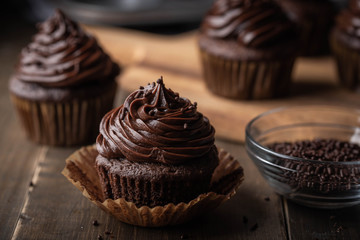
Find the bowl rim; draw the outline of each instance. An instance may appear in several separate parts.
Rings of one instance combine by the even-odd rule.
[[[267,153],[283,159],[287,159],[293,161],[299,161],[319,164],[332,165],[355,165],[360,164],[360,160],[358,161],[341,162],[325,161],[314,160],[286,155],[284,154],[278,153],[262,145],[256,141],[250,133],[250,130],[252,126],[257,120],[261,118],[269,115],[275,113],[291,109],[302,108],[325,108],[330,109],[328,108],[338,109],[343,111],[347,109],[354,111],[358,113],[360,118],[360,108],[352,107],[341,105],[322,105],[304,105],[284,106],[271,109],[260,114],[255,117],[248,122],[245,128],[245,143],[247,149],[248,147],[247,141],[249,141],[258,148],[263,151]]]

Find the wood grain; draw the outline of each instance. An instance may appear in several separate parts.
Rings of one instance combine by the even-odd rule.
[[[337,210],[327,210],[315,209],[302,206],[299,205],[290,201],[285,201],[286,207],[286,213],[289,224],[290,240],[305,239],[317,239],[321,240],[330,239],[360,239],[360,206],[356,206]]]
[[[32,178],[37,164],[41,159],[43,152],[42,148],[27,141],[13,110],[8,93],[8,80],[11,74],[21,48],[23,47],[33,31],[32,27],[28,26],[20,33],[10,29],[18,29],[24,27],[24,24],[14,23],[4,25],[0,39],[0,64],[1,68],[0,75],[0,130],[1,134],[0,143],[0,239],[10,239],[17,223],[29,189],[29,184]]]

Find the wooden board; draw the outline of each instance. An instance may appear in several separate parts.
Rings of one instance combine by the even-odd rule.
[[[160,36],[128,30],[111,29],[91,27],[87,29],[94,33],[115,59],[124,63],[127,67],[120,79],[121,87],[127,91],[132,92],[140,86],[155,81],[162,75],[167,86],[192,101],[198,102],[199,111],[204,113],[215,127],[218,137],[240,141],[244,141],[244,130],[247,123],[254,117],[263,112],[277,107],[310,104],[324,104],[357,105],[360,95],[340,88],[337,83],[336,69],[334,61],[331,57],[308,59],[302,58],[297,60],[293,71],[294,85],[289,91],[289,97],[278,99],[255,101],[239,101],[222,98],[214,95],[207,90],[202,78],[197,46],[196,31],[178,36]]]

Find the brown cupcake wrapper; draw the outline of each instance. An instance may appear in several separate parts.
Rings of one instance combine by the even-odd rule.
[[[243,180],[243,171],[239,163],[232,156],[221,149],[219,150],[220,162],[218,166],[214,172],[212,192],[202,194],[187,203],[183,202],[175,205],[172,202],[164,206],[158,206],[151,208],[147,206],[137,207],[134,203],[129,202],[122,198],[114,200],[112,199],[103,199],[100,181],[95,166],[95,161],[97,153],[95,146],[88,146],[80,149],[71,155],[66,161],[66,165],[62,173],[66,178],[82,192],[84,196],[105,211],[111,214],[119,220],[123,222],[135,225],[150,227],[155,227],[180,224],[215,208],[233,196]]]
[[[299,23],[301,30],[300,40],[301,44],[300,55],[303,56],[311,56],[322,55],[330,52],[329,47],[329,43],[328,39],[330,30],[331,23],[329,21],[325,21],[320,16],[315,22],[315,18],[308,19],[304,19]]]
[[[206,84],[210,91],[218,95],[231,98],[242,99],[261,99],[272,98],[286,95],[291,81],[291,74],[295,58],[295,56],[285,60],[261,61],[244,61],[232,59],[227,59],[223,57],[210,54],[206,50],[200,49],[201,58],[203,67],[203,73]]]
[[[360,65],[360,56],[359,52],[347,47],[336,39],[336,38],[333,34],[330,39],[330,45],[335,57],[340,83],[345,87],[351,90],[359,91],[360,87],[360,73],[359,69]]]
[[[101,165],[96,165],[98,172],[101,174],[100,181],[104,189],[105,187],[104,197],[113,199],[122,198],[129,202],[133,202],[137,207],[148,204],[149,207],[165,204],[169,202],[178,203],[182,201],[187,201],[191,200],[206,189],[208,190],[211,178],[211,174],[210,172],[194,185],[193,179],[184,179],[181,181],[150,181],[133,176],[123,176],[121,177],[117,174],[113,174],[111,171],[107,170],[105,166]],[[156,191],[156,195],[152,194]]]
[[[103,93],[97,97],[89,99],[75,99],[71,101],[57,102],[33,101],[21,98],[11,93],[11,99],[16,109],[19,118],[29,139],[37,143],[55,146],[73,146],[87,144],[94,142],[98,133],[98,129],[102,116],[113,107],[113,103],[116,91],[116,89],[113,89],[109,92]]]

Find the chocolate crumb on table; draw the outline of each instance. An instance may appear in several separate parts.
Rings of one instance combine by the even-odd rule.
[[[101,236],[100,233],[97,237],[98,240],[103,240],[102,234]]]
[[[97,220],[93,220],[92,223],[93,226],[99,226],[99,224]]]
[[[104,233],[107,235],[113,234],[112,233],[112,232],[108,230],[107,229]]]
[[[358,184],[360,181],[360,170],[350,165],[346,165],[328,164],[331,162],[352,162],[360,160],[360,146],[350,142],[331,139],[315,139],[313,140],[305,140],[293,142],[275,142],[267,147],[278,153],[293,157],[301,158],[314,161],[294,161],[287,159],[278,159],[278,164],[286,168],[282,171],[283,181],[288,184],[293,188],[300,190],[319,191],[323,193],[335,193],[350,190],[353,183]]]
[[[250,229],[251,232],[256,231],[258,227],[258,225],[256,222]]]
[[[179,237],[182,239],[188,239],[189,237],[189,235],[187,234],[183,234]]]

